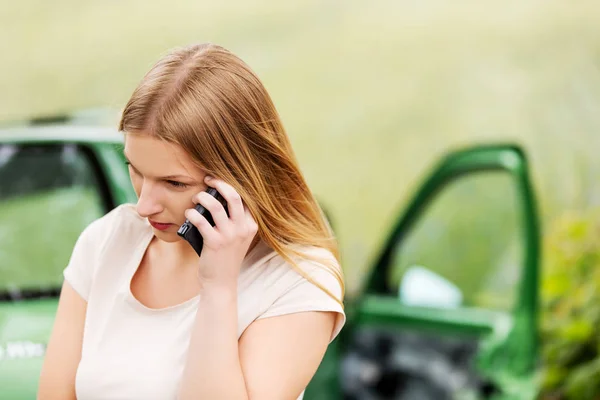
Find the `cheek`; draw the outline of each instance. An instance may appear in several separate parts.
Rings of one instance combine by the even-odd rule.
[[[194,207],[195,205],[192,200],[192,198],[195,192],[184,192],[182,193],[171,193],[167,196],[168,200],[168,206],[175,217],[180,219],[182,223],[185,221],[185,210]]]
[[[182,212],[189,208],[193,208],[195,205],[192,199],[192,198],[196,193],[195,191],[191,192],[190,191],[186,191],[186,192],[178,194],[178,195],[173,197],[177,197],[176,198],[175,202],[177,203],[177,207],[181,209],[183,211]]]

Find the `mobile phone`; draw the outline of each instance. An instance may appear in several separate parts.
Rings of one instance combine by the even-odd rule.
[[[186,219],[185,223],[181,226],[177,232],[178,235],[189,242],[199,256],[201,253],[203,245],[203,238],[198,230],[190,221]],[[210,187],[205,191],[217,199],[224,207],[227,215],[229,215],[226,202],[225,200],[216,189]],[[211,226],[215,226],[215,223],[209,211],[204,206],[197,204],[194,208],[207,219]]]

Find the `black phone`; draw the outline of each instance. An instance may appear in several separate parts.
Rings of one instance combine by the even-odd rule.
[[[199,256],[201,253],[203,245],[203,239],[197,228],[190,222],[186,219],[185,223],[181,226],[177,232],[178,235],[189,242]],[[224,207],[227,215],[229,215],[226,202],[225,200],[216,189],[210,187],[205,191],[217,199]],[[209,211],[204,206],[197,204],[194,208],[207,219],[211,226],[215,226],[215,223]]]

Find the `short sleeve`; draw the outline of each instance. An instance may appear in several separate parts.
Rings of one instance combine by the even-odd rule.
[[[286,272],[282,274],[277,274],[277,279],[266,285],[261,311],[257,319],[279,316],[299,312],[314,311],[333,312],[337,313],[336,322],[331,336],[330,341],[335,339],[345,324],[346,318],[342,304],[342,288],[337,278],[325,267],[312,262],[305,261],[298,265],[316,282],[331,293],[335,299],[318,286],[287,265],[281,266],[278,268],[287,268]]]
[[[79,236],[75,244],[68,263],[63,272],[64,278],[83,299],[87,302],[89,295],[95,270],[108,233],[106,230],[114,211],[113,211],[91,222],[82,232]]]

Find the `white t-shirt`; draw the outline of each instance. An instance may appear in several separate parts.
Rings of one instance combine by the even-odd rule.
[[[132,204],[125,204],[118,207],[90,224],[80,235],[64,273],[65,278],[87,303],[82,353],[76,376],[76,392],[78,400],[110,399],[119,400],[162,400],[175,399],[185,363],[188,346],[199,300],[199,296],[174,306],[154,310],[145,306],[132,295],[130,284],[154,233],[146,219],[139,216]],[[345,315],[341,306],[321,289],[304,278],[264,243],[260,242],[248,254],[241,267],[238,288],[238,339],[253,320],[303,311],[333,311],[339,313],[331,339],[337,336],[345,322]],[[339,298],[342,290],[336,279],[328,272],[307,260],[298,264],[314,278]],[[332,255],[323,249],[311,248],[320,255]]]

